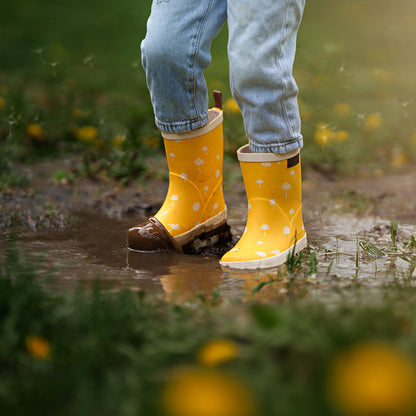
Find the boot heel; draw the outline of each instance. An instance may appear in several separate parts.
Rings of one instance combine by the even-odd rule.
[[[229,224],[225,223],[210,231],[205,232],[200,235],[191,242],[186,245],[182,247],[184,253],[194,255],[200,255],[206,252],[210,254],[216,254],[221,255],[229,249],[229,245],[228,243],[232,240],[232,236]]]

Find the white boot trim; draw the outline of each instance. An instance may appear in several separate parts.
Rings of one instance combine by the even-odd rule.
[[[173,140],[178,141],[186,139],[190,139],[198,137],[208,133],[214,129],[222,123],[223,119],[223,113],[220,109],[215,108],[209,110],[210,118],[211,119],[208,124],[201,128],[192,131],[181,133],[172,133],[162,132],[162,137],[167,140]]]
[[[274,268],[279,266],[286,262],[288,256],[292,251],[294,246],[293,244],[290,248],[281,253],[274,256],[263,259],[246,261],[234,262],[224,262],[220,261],[220,265],[230,269],[244,271],[242,270],[253,271],[259,269],[265,269]],[[297,254],[307,246],[307,238],[306,234],[296,243],[295,254]]]
[[[238,160],[244,162],[273,162],[286,160],[291,158],[297,155],[300,151],[300,149],[296,149],[292,151],[281,154],[263,152],[265,153],[254,153],[249,151],[249,145],[245,145],[240,148],[237,151]]]
[[[223,211],[213,217],[202,223],[197,225],[190,230],[180,235],[174,237],[175,241],[181,246],[185,245],[192,241],[202,234],[213,230],[226,222],[227,218],[227,210],[226,207]]]

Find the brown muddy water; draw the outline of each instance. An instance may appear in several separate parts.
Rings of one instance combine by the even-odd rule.
[[[26,232],[19,235],[20,251],[33,260],[42,259],[39,266],[42,273],[54,273],[50,284],[58,291],[72,290],[80,283],[88,286],[99,278],[100,284],[116,290],[126,288],[143,291],[170,301],[184,301],[199,295],[209,296],[213,294],[222,299],[247,299],[258,282],[277,277],[277,270],[259,273],[236,273],[223,270],[217,265],[222,250],[207,251],[207,255],[190,255],[168,252],[146,254],[128,251],[125,241],[127,229],[144,218],[114,219],[104,216],[77,214],[80,222],[73,229],[64,231]],[[308,235],[309,248],[307,252],[315,251],[318,259],[317,274],[308,276],[301,283],[307,291],[347,287],[359,283],[372,288],[403,279],[412,280],[416,278],[415,266],[416,258],[388,251],[391,241],[389,221],[373,217],[360,218],[343,214],[324,214],[317,212],[305,215],[305,225]],[[234,240],[242,233],[246,216],[245,208],[241,206],[232,210],[229,220]],[[378,257],[366,254],[359,246],[359,242],[368,240],[386,251],[384,256]],[[402,242],[416,235],[416,224],[399,224],[399,237]],[[274,296],[287,294],[287,286],[283,284],[274,286]],[[4,248],[6,235],[0,238],[0,250]]]

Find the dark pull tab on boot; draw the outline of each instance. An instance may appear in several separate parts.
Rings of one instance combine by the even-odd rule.
[[[214,101],[214,106],[222,110],[223,107],[222,102],[222,92],[215,90],[213,91]]]

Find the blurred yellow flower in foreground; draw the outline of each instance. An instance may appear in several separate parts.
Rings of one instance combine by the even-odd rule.
[[[112,145],[115,147],[121,148],[123,145],[125,141],[126,137],[121,135],[117,135],[113,137],[112,141]]]
[[[347,415],[358,416],[404,416],[411,415],[416,409],[416,368],[414,362],[407,356],[389,345],[375,342],[357,345],[342,353],[334,359],[330,372],[328,388],[330,398],[336,407]]]
[[[26,131],[27,135],[32,138],[36,140],[42,140],[44,136],[44,131],[41,125],[37,123],[32,123],[27,126]]]
[[[416,133],[415,133],[411,135],[411,139],[412,143],[416,146]]]
[[[75,133],[78,140],[89,143],[93,142],[97,137],[98,133],[97,129],[93,126],[83,126],[75,130]]]
[[[236,345],[234,342],[224,339],[218,339],[207,343],[199,350],[198,355],[198,361],[202,364],[208,366],[216,366],[232,360],[237,357],[238,350]]]
[[[0,110],[3,110],[6,106],[6,102],[4,98],[0,96]]]
[[[240,111],[240,110],[237,103],[234,98],[231,97],[224,101],[224,110],[225,112],[234,113],[239,113]]]
[[[330,140],[334,139],[335,137],[335,132],[331,129],[327,123],[322,122],[317,125],[314,136],[315,142],[321,146],[324,146],[328,144]]]
[[[382,116],[378,113],[372,113],[368,115],[367,115],[365,119],[364,120],[364,129],[369,132],[370,132],[374,131],[378,129],[382,126],[383,122]]]
[[[333,113],[340,116],[344,116],[348,115],[352,113],[352,109],[350,105],[345,103],[337,103],[333,108]]]
[[[25,340],[26,348],[29,354],[36,359],[45,360],[49,359],[51,354],[51,347],[49,341],[42,337],[34,335],[29,335],[31,336],[27,336]]]
[[[164,390],[162,398],[164,408],[167,415],[172,416],[253,416],[255,413],[255,401],[252,393],[248,386],[241,380],[230,374],[206,369],[192,368],[184,368],[173,373]]]

